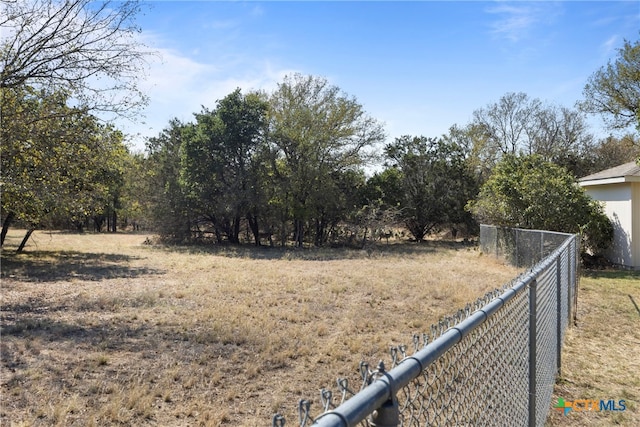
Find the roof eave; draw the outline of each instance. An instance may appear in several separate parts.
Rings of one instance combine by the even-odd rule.
[[[596,179],[580,181],[578,183],[581,187],[585,187],[602,185],[617,184],[632,182],[640,182],[640,177],[636,176],[627,176],[623,177],[616,177],[601,179]]]

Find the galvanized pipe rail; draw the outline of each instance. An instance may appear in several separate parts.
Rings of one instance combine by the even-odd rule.
[[[462,321],[446,331],[438,338],[413,355],[405,358],[394,368],[386,373],[380,365],[379,378],[338,407],[317,417],[314,425],[325,427],[350,427],[355,426],[370,416],[370,425],[397,425],[397,393],[420,375],[425,369],[486,321],[515,296],[528,289],[530,293],[529,364],[529,413],[528,426],[535,426],[537,410],[536,383],[536,299],[537,277],[544,271],[559,262],[560,254],[569,249],[572,242],[576,241],[574,235],[567,239],[548,256],[534,267],[513,286]],[[575,278],[569,261],[567,283]],[[556,317],[559,331],[561,326],[561,317],[559,312]]]

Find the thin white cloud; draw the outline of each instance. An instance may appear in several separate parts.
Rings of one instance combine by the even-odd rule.
[[[521,6],[500,5],[487,11],[493,14],[501,15],[501,18],[496,21],[491,25],[493,34],[515,42],[519,41],[523,36],[531,27],[535,21],[535,17],[529,8]]]
[[[561,12],[558,2],[505,2],[499,1],[493,6],[486,9],[487,13],[497,16],[497,19],[490,24],[491,29],[491,33],[500,38],[504,38],[512,42],[518,42],[530,36],[531,33],[540,26],[545,26],[553,23]]]
[[[257,4],[258,5],[254,5],[251,9],[250,14],[252,17],[260,17],[264,15],[265,14],[265,10],[264,9],[261,5]]]
[[[214,109],[216,101],[223,98],[237,88],[247,91],[252,90],[272,91],[286,75],[297,71],[280,67],[267,60],[256,60],[239,57],[218,57],[215,64],[197,60],[173,49],[154,48],[158,55],[151,60],[147,78],[139,86],[148,95],[150,102],[144,113],[144,119],[139,123],[122,123],[121,126],[126,133],[133,135],[131,142],[136,150],[143,150],[145,138],[158,135],[168,124],[171,119],[176,118],[185,122],[193,120],[193,114],[201,111],[202,106]],[[147,35],[145,44],[152,47],[163,43],[159,40]]]
[[[597,27],[605,27],[610,25],[615,22],[618,18],[615,16],[603,16],[605,17],[600,17],[593,21],[592,26]]]
[[[218,20],[212,21],[204,25],[204,28],[208,29],[217,30],[227,30],[231,29],[236,28],[240,25],[240,21],[229,19],[231,20]]]
[[[620,39],[617,35],[613,35],[603,43],[602,42],[601,48],[604,55],[604,56],[608,57],[609,56],[618,48],[621,43],[620,44]]]
[[[159,59],[152,62],[149,72],[149,75],[142,86],[148,94],[157,100],[169,100],[173,97],[180,94],[185,88],[190,86],[196,81],[206,78],[206,76],[214,74],[219,70],[216,66],[197,62],[185,56],[181,55],[177,52],[166,49],[156,49],[159,55]]]

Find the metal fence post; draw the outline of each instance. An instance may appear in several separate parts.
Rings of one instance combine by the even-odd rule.
[[[529,286],[529,378],[528,427],[536,427],[536,388],[537,384],[536,380],[537,370],[537,293],[537,279],[533,279]]]
[[[540,237],[540,256],[536,261],[535,263],[537,263],[541,261],[544,257],[544,232],[540,231],[539,233]]]
[[[557,302],[556,306],[557,312],[556,317],[557,329],[556,333],[557,337],[556,349],[557,353],[557,375],[560,376],[561,372],[561,364],[562,342],[562,321],[563,317],[562,310],[562,273],[561,268],[562,264],[561,262],[563,253],[561,252],[558,256],[556,260],[556,294]]]
[[[571,289],[577,286],[578,280],[578,263],[580,263],[579,250],[580,252],[579,242],[578,237],[574,236],[570,245],[570,249],[569,256],[570,261],[568,264],[568,273],[569,278],[568,289],[568,298],[567,303],[568,307],[567,320],[567,325],[570,326],[572,321],[572,314],[573,310],[571,296],[572,296]]]
[[[577,309],[577,285],[579,254],[580,248],[577,236],[575,234],[569,246],[569,281],[567,293],[568,297],[567,304],[568,306],[567,321],[569,325],[572,321],[576,323],[577,319],[576,315]]]
[[[397,427],[400,423],[400,414],[399,407],[396,395],[396,390],[394,390],[391,382],[390,381],[391,391],[391,398],[384,403],[369,416],[369,424],[374,427]],[[378,365],[377,371],[378,375],[386,375],[385,366],[382,360],[381,360]]]
[[[520,267],[519,260],[519,238],[518,240],[519,235],[519,231],[517,228],[515,231],[515,265],[518,267]]]

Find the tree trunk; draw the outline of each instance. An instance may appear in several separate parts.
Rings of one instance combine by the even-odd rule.
[[[239,244],[240,224],[240,218],[241,217],[237,216],[228,224],[228,232],[229,242],[233,244]]]
[[[2,225],[2,229],[0,237],[0,246],[3,246],[9,227],[13,221],[14,217],[15,219],[15,215],[13,212],[9,212]]]
[[[247,217],[248,223],[254,237],[255,244],[256,246],[260,246],[259,224],[257,215],[255,216],[248,212]]]
[[[325,219],[322,217],[320,218],[315,220],[316,224],[316,233],[314,241],[315,246],[317,247],[322,246],[325,242],[325,235],[326,223]]]
[[[363,250],[366,245],[367,236],[368,232],[368,227],[365,227],[364,230],[364,234],[361,245],[361,247]]]
[[[102,232],[102,228],[104,224],[105,220],[104,216],[102,215],[98,215],[100,216],[94,216],[94,231],[100,233]]]
[[[31,235],[35,230],[35,228],[32,228],[28,229],[24,237],[17,250],[16,249],[16,253],[21,253],[23,250],[27,242]]]
[[[117,195],[115,195],[113,201],[113,211],[112,216],[113,214],[112,232],[115,233],[117,232],[117,220],[118,218],[117,211],[120,206],[119,199]]]
[[[303,221],[299,219],[295,219],[294,221],[295,229],[295,236],[294,241],[296,242],[296,246],[299,247],[303,247],[304,240],[303,239],[303,235],[304,231],[303,226]]]

